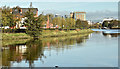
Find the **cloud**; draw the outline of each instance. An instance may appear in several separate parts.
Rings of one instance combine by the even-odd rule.
[[[120,0],[1,0],[1,2],[118,2]]]
[[[107,18],[112,17],[116,19],[117,17],[118,19],[118,12],[116,11],[112,11],[107,10],[103,11],[90,12],[87,13],[87,19],[90,20],[94,20],[92,21],[98,20],[100,20],[98,21],[105,19],[103,18]]]
[[[118,18],[118,12],[116,11],[104,10],[105,11],[100,11],[90,12],[86,12],[86,18],[87,20],[91,20],[95,22],[101,21],[105,18],[111,18],[112,17],[116,19]],[[66,15],[70,15],[70,12],[69,11],[65,11],[51,10],[43,10],[44,14],[52,13],[53,14],[59,14],[63,16]],[[43,11],[39,12],[39,13],[43,13],[41,12]]]

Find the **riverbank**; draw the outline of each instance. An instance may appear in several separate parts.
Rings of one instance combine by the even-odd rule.
[[[42,35],[39,36],[40,38],[53,37],[68,36],[75,35],[89,33],[89,32],[93,32],[93,31],[89,29],[86,29],[82,30],[74,30],[66,31],[52,30],[53,31],[49,30],[43,30]],[[15,40],[24,39],[28,39],[33,38],[28,35],[24,33],[2,33],[2,40]]]
[[[53,44],[53,45],[58,43],[56,42],[63,42],[65,45],[66,41],[68,43],[69,40],[73,41],[77,39],[78,40],[80,40],[80,43],[82,39],[89,38],[85,36],[87,36],[91,33],[87,33],[85,34],[75,35],[69,36],[57,37],[53,37],[41,38],[40,40],[42,41],[43,45],[47,45],[49,43]],[[18,44],[24,44],[29,41],[34,40],[32,39],[21,39],[17,40],[3,40],[2,43],[3,48],[4,47],[10,45],[8,46],[13,45],[18,45],[16,44],[20,45]],[[72,41],[72,43],[73,43],[73,42]]]

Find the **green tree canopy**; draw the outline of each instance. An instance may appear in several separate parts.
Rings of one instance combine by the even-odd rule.
[[[76,21],[76,28],[82,28],[80,29],[87,28],[89,27],[87,26],[89,26],[87,21],[83,21],[79,19]]]
[[[12,27],[16,25],[15,21],[13,17],[13,15],[14,14],[10,13],[10,7],[8,7],[4,6],[2,9],[2,22],[3,26],[8,26]]]
[[[42,15],[37,16],[39,17],[33,17],[36,15],[31,11],[32,9],[30,7],[29,12],[28,10],[25,14],[25,17],[27,17],[27,19],[25,19],[25,23],[27,27],[26,33],[31,36],[35,38],[38,38],[41,34],[42,28],[41,30],[43,20],[44,20],[42,16]]]
[[[68,30],[75,27],[75,20],[72,18],[66,18],[66,26],[65,26]]]
[[[102,25],[102,27],[108,27],[108,21],[104,21]]]

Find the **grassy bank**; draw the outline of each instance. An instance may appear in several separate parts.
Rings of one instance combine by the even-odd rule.
[[[20,40],[16,39],[18,40],[3,40],[2,42],[2,46],[10,45],[19,44],[23,44],[29,40],[30,39],[18,39]]]
[[[25,39],[32,38],[30,36],[24,33],[2,33],[2,40],[12,40],[15,39],[13,40]]]
[[[75,31],[77,30],[64,31],[57,31],[59,30],[51,31],[47,30],[46,32],[45,29],[40,37],[54,37],[67,36],[75,35],[79,34],[83,34],[93,32],[93,31],[89,29],[85,29],[83,30],[79,30]]]
[[[75,35],[69,36],[55,37],[54,37],[40,38],[41,42],[42,40],[43,46],[47,46],[49,44],[53,44],[51,45],[56,46],[56,44],[61,44],[62,42],[62,45],[70,45],[74,44],[76,40],[80,43],[84,41],[83,40],[88,38],[88,35],[91,33],[87,33],[85,34]],[[32,39],[21,39],[17,40],[3,40],[2,45],[4,47],[10,45],[8,46],[12,45],[21,44],[26,44],[24,43],[31,41],[29,40],[34,40]],[[60,45],[60,47],[61,47],[61,46]]]
[[[52,30],[53,31],[49,30],[43,30],[42,35],[40,35],[40,38],[51,37],[55,37],[64,36],[68,36],[80,34],[83,34],[88,33],[93,31],[89,29],[85,29],[83,30],[74,30],[66,31]],[[33,38],[28,35],[24,33],[2,33],[2,40],[15,40],[26,39]]]

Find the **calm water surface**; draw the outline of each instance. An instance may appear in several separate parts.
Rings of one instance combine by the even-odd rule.
[[[25,42],[24,43],[7,45],[6,47],[3,47],[2,58],[2,62],[3,66],[16,67],[53,67],[56,65],[58,65],[60,67],[118,67],[118,40],[119,34],[106,34],[101,31],[99,32],[95,32],[87,34],[77,35],[69,37],[44,38],[45,39],[37,40],[29,40]]]

